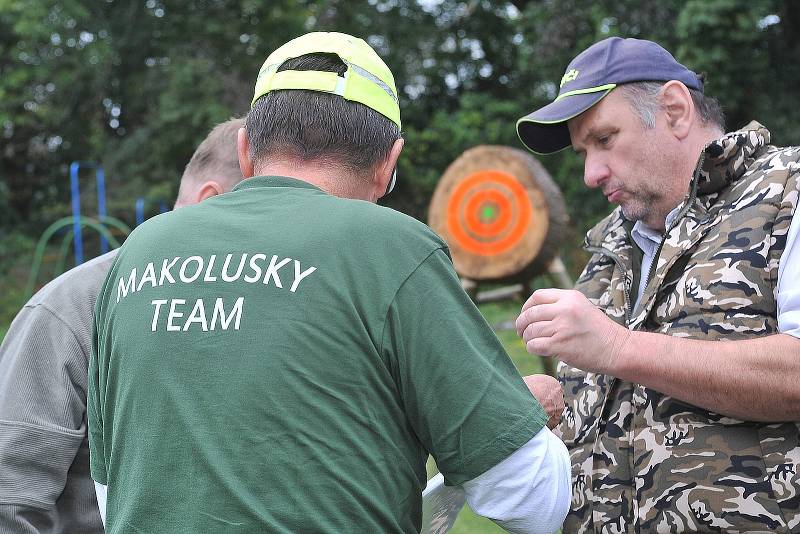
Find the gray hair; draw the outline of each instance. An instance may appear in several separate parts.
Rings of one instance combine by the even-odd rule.
[[[629,83],[619,86],[618,89],[629,103],[632,109],[646,128],[654,128],[656,119],[656,115],[662,108],[658,95],[664,84],[663,82],[646,81]],[[705,125],[715,126],[725,132],[725,121],[724,114],[717,100],[697,90],[688,88],[701,123]]]

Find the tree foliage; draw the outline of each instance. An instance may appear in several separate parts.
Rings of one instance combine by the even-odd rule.
[[[519,146],[514,127],[516,119],[553,98],[566,65],[576,52],[604,37],[618,35],[657,40],[691,68],[709,73],[708,93],[720,98],[732,128],[755,118],[771,128],[775,142],[789,145],[798,139],[793,89],[800,80],[795,31],[800,23],[800,4],[773,0],[550,0],[503,2],[480,0],[259,1],[249,0],[0,0],[0,234],[37,236],[47,224],[68,212],[68,166],[71,161],[99,161],[107,170],[110,212],[132,223],[135,198],[173,199],[185,161],[213,124],[247,111],[256,74],[267,53],[290,38],[311,30],[339,30],[363,37],[378,50],[393,70],[399,86],[407,147],[399,166],[399,188],[386,203],[424,220],[432,190],[447,165],[466,148],[485,142]],[[542,160],[564,191],[576,229],[567,255],[575,254],[583,232],[610,209],[601,195],[583,187],[580,164],[569,151]]]

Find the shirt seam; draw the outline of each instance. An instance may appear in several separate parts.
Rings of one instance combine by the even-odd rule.
[[[543,410],[523,415],[509,430],[491,440],[479,448],[475,449],[468,455],[456,462],[455,470],[458,474],[451,476],[445,475],[446,479],[456,484],[461,484],[466,481],[471,480],[483,474],[509,457],[537,435],[546,426],[546,417]],[[498,449],[502,444],[513,444],[513,449],[507,451],[503,457],[487,467],[481,467],[482,471],[475,473],[470,472],[469,465],[472,460],[485,456],[486,452]],[[521,432],[527,428],[534,430],[527,437],[520,438]]]
[[[380,343],[376,349],[378,353],[378,358],[383,361],[383,353],[385,346],[386,333],[388,322],[388,318],[391,308],[399,293],[414,273],[438,251],[444,251],[446,247],[440,246],[429,252],[409,273],[398,286],[388,303],[383,318]],[[385,363],[388,367],[388,371],[397,392],[398,398],[403,408],[403,414],[411,429],[415,428],[408,419],[406,400],[402,393],[402,389],[399,384],[392,371],[392,362],[386,361]],[[420,436],[417,436],[418,441]]]
[[[498,443],[515,441],[507,438],[510,436],[516,436],[519,431],[524,428],[531,422],[534,427],[540,427],[528,437],[527,440],[520,444],[515,450],[522,446],[540,432],[545,425],[547,421],[543,409],[523,415],[516,424],[512,426],[509,430],[498,436],[470,454],[463,457],[458,466],[462,467],[475,457],[482,456],[486,449],[495,448]]]
[[[378,349],[380,354],[384,348],[387,324],[388,324],[388,315],[392,306],[396,299],[399,292],[413,275],[422,265],[438,251],[443,251],[446,247],[438,247],[433,250],[420,261],[409,273],[398,286],[388,303],[383,318],[383,322],[381,334],[381,340]]]
[[[315,185],[300,179],[288,176],[276,175],[258,175],[242,181],[230,192],[238,192],[250,189],[269,188],[279,188],[304,189],[313,190],[324,193],[324,191]],[[280,184],[274,183],[261,183],[267,180],[260,180],[260,178],[269,179],[267,178],[289,179],[300,183],[294,184],[284,183]],[[257,179],[251,182],[248,181]]]
[[[88,355],[81,341],[81,337],[70,325],[65,318],[64,318],[55,310],[49,307],[49,305],[44,302],[39,302],[35,304],[26,304],[25,308],[29,309],[33,314],[38,307],[45,311],[59,322],[72,336],[74,340],[80,348],[83,357],[88,363]]]

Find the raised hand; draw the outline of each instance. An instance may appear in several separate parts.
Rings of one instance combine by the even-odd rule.
[[[555,357],[574,367],[590,372],[614,374],[615,364],[621,348],[629,339],[631,331],[613,321],[597,308],[580,292],[573,290],[551,289],[541,289],[534,292],[524,305],[516,323],[517,333],[524,339],[528,353],[549,357]]]

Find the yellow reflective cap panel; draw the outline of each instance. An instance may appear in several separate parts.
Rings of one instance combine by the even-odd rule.
[[[345,99],[361,103],[382,114],[400,126],[400,114],[396,87],[392,73],[386,64],[364,40],[346,34],[335,32],[314,32],[296,38],[277,49],[264,62],[255,85],[255,93],[252,103],[265,94],[273,90],[286,89],[303,89],[338,94]],[[335,73],[314,71],[276,71],[287,60],[313,53],[327,53],[336,55],[349,67],[343,78]]]
[[[350,72],[347,77],[347,81],[342,95],[345,99],[363,103],[393,121],[400,127],[400,115],[398,103],[382,88],[366,78],[355,73]]]

